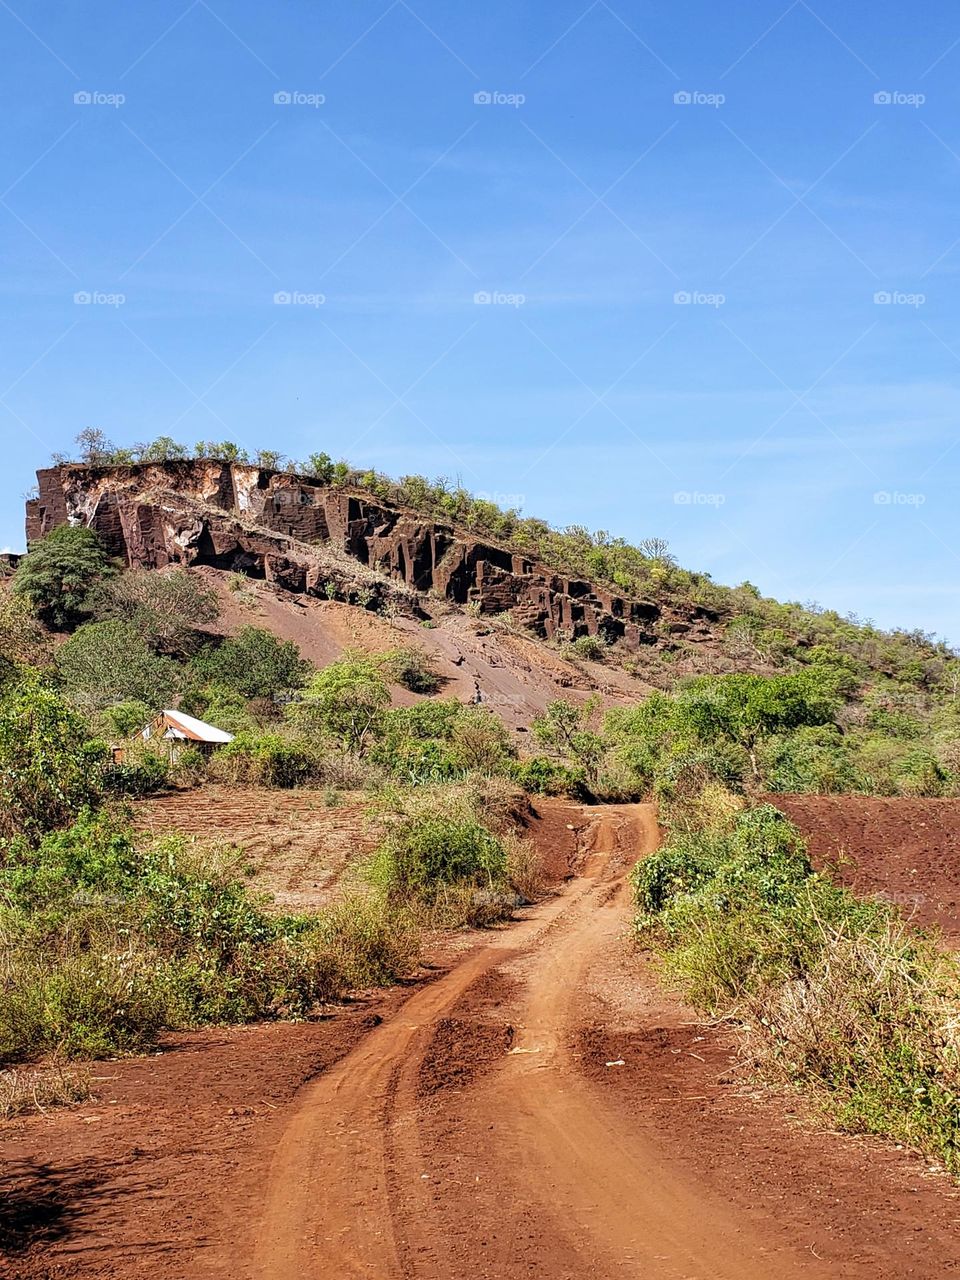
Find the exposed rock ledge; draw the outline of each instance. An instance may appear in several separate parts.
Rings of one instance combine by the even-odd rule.
[[[620,597],[586,582],[557,575],[545,566],[495,544],[479,541],[465,532],[379,500],[361,490],[331,487],[297,476],[234,463],[191,461],[104,468],[70,464],[38,471],[39,496],[28,501],[26,524],[28,543],[65,523],[93,527],[111,553],[133,567],[160,568],[171,564],[216,566],[264,578],[291,592],[330,595],[375,608],[390,596],[418,613],[417,593],[438,595],[458,605],[474,604],[480,613],[493,614],[510,609],[515,620],[545,638],[600,634],[633,647],[660,642],[664,631],[688,641],[713,641],[715,615],[694,605],[665,609],[651,601]]]

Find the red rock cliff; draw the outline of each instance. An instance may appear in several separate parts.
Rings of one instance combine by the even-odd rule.
[[[545,638],[600,633],[633,646],[658,642],[654,628],[662,613],[655,602],[621,597],[586,582],[564,577],[520,555],[354,489],[330,487],[305,478],[247,465],[206,460],[104,468],[65,464],[38,472],[39,496],[27,503],[28,543],[66,522],[94,528],[110,552],[133,567],[160,568],[170,564],[215,566],[265,578],[292,592],[331,595],[374,608],[391,594],[417,612],[417,593],[434,592],[459,605],[474,604],[482,614],[511,610],[516,620]],[[668,629],[690,640],[711,639],[711,615],[691,605],[688,610],[669,610]]]

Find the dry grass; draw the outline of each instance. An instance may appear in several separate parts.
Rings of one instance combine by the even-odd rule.
[[[72,1067],[68,1068],[59,1062],[44,1066],[0,1071],[0,1119],[8,1119],[34,1111],[44,1112],[49,1108],[84,1101],[91,1095],[91,1079],[89,1071]]]

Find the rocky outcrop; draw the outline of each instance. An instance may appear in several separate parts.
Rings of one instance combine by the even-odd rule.
[[[633,647],[656,643],[668,632],[690,641],[714,639],[714,615],[695,606],[670,610],[667,617],[655,602],[620,597],[584,581],[563,577],[521,555],[355,489],[326,486],[306,478],[247,465],[206,460],[105,468],[65,465],[38,471],[39,495],[27,503],[28,543],[66,522],[94,528],[112,555],[135,567],[210,565],[264,578],[291,592],[324,595],[378,608],[388,596],[411,611],[423,613],[430,594],[488,615],[510,610],[515,620],[544,638],[600,634]]]

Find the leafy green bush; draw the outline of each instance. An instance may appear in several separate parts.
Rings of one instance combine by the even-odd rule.
[[[195,656],[191,664],[197,682],[201,685],[217,685],[234,691],[246,698],[269,697],[305,686],[312,667],[300,654],[298,647],[291,641],[280,641],[270,632],[254,626],[246,626],[218,645],[209,645]]]
[[[17,683],[7,687],[0,697],[0,839],[22,835],[34,841],[47,831],[70,822],[83,807],[99,801],[108,751],[105,743],[90,738],[82,720],[42,678],[31,673]]]
[[[580,799],[586,791],[583,772],[551,758],[536,755],[516,763],[512,766],[511,775],[515,782],[525,790],[529,792],[554,796],[559,795],[569,795]]]
[[[415,914],[402,903],[391,901],[383,894],[354,892],[323,910],[318,926],[325,945],[331,953],[347,987],[358,988],[390,985],[406,975],[416,962],[420,947],[420,931]]]
[[[507,863],[505,850],[499,840],[479,821],[436,814],[413,814],[396,823],[376,852],[372,867],[373,879],[392,895],[412,894],[428,900],[434,897],[442,887],[464,880],[479,888],[491,888],[504,879]]]
[[[353,980],[388,981],[415,956],[415,934],[404,916],[372,901],[363,909],[344,906],[316,919],[268,915],[250,896],[231,863],[199,856],[182,837],[143,844],[107,816],[85,815],[71,828],[49,835],[33,848],[24,839],[10,843],[0,875],[0,1060],[23,1059],[58,1047],[70,1054],[95,1055],[141,1049],[153,1042],[161,1028],[308,1014],[322,1002],[339,997]]]
[[[155,710],[148,704],[138,700],[127,700],[104,708],[101,719],[111,737],[129,738],[141,730],[154,718]]]
[[[811,727],[801,727],[790,734],[773,736],[765,741],[758,751],[760,772],[767,788],[774,792],[800,792],[833,793],[852,792],[859,789],[861,782],[848,742],[834,725]]]
[[[63,525],[54,529],[41,541],[30,546],[27,555],[18,563],[12,586],[14,594],[25,599],[36,614],[51,626],[65,627],[73,624],[84,615],[88,595],[95,585],[114,574],[115,569],[97,535],[86,527]]]
[[[49,635],[31,611],[25,599],[4,590],[0,592],[0,687],[22,675],[24,667],[44,668],[48,666],[52,657],[52,648]]]
[[[220,748],[210,762],[210,776],[236,785],[251,785],[284,788],[304,786],[323,778],[322,757],[312,744],[275,733],[244,732],[235,736],[233,741]]]

